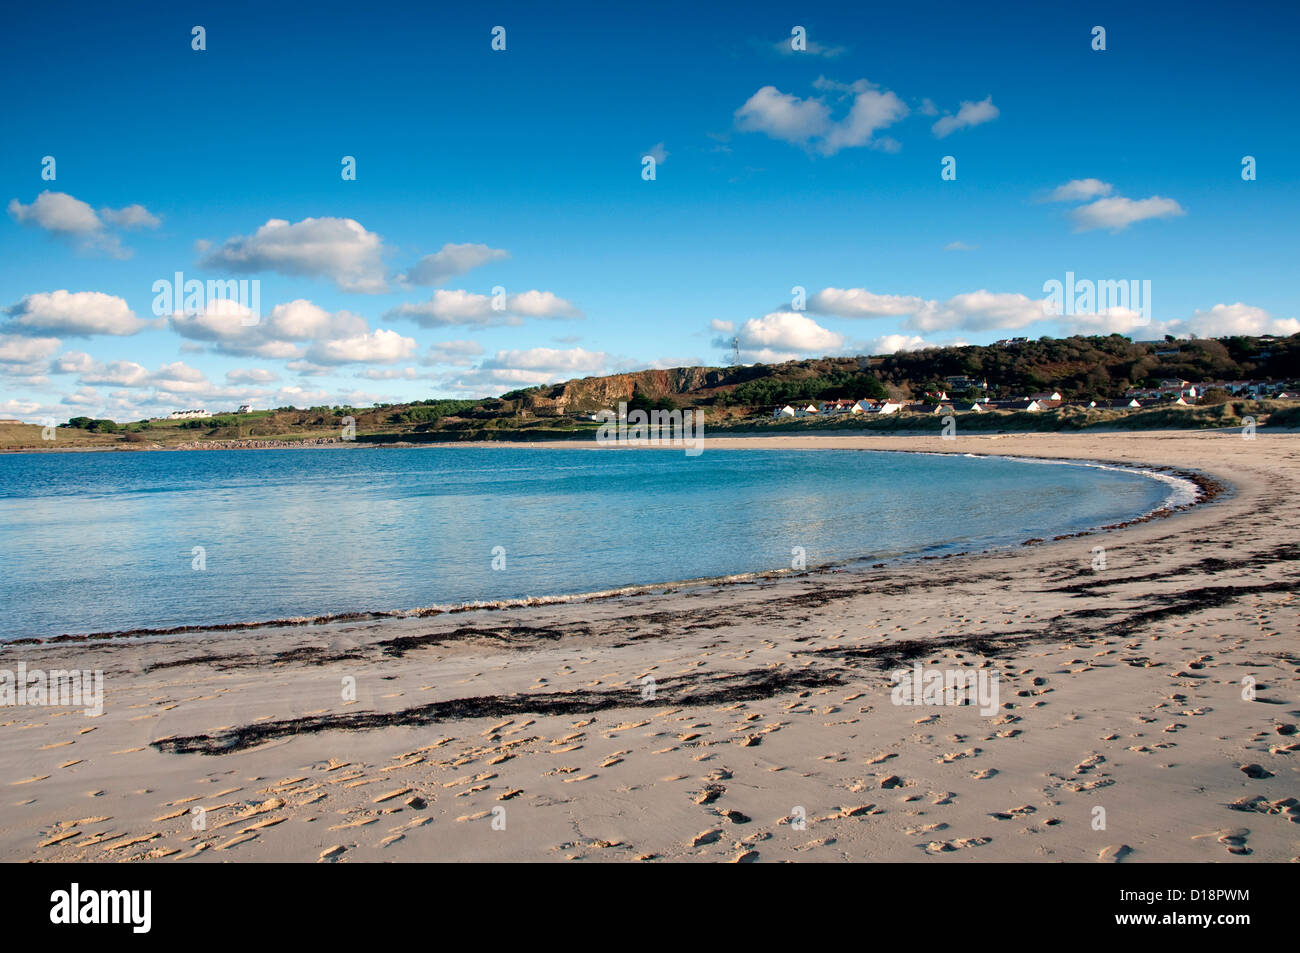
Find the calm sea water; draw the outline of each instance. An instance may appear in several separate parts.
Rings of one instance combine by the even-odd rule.
[[[1013,543],[1116,521],[1154,508],[1170,494],[1167,486],[1133,473],[990,458],[847,451],[710,450],[692,459],[679,451],[494,448],[460,448],[222,451],[0,455],[0,638],[265,619],[560,594],[790,567],[793,547],[803,547],[809,567],[858,558],[876,560]],[[493,570],[493,548],[504,548],[505,569]],[[195,547],[203,547],[205,568],[195,569]]]

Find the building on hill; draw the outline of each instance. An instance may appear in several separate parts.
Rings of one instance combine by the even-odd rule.
[[[241,414],[246,414],[251,413],[252,409],[251,404],[242,404],[237,409],[236,413]]]
[[[776,408],[773,413],[773,419],[788,418],[794,418],[798,414],[793,406],[787,404],[781,407]]]
[[[192,410],[173,411],[168,415],[167,419],[188,419],[207,418],[212,417],[210,413],[203,409],[190,409]]]

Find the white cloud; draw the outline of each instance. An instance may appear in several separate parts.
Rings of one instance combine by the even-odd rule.
[[[455,244],[447,243],[436,253],[424,256],[402,276],[402,280],[410,284],[425,285],[436,285],[491,262],[509,259],[509,253],[503,249],[495,249],[483,244]]]
[[[15,198],[8,203],[8,213],[19,223],[35,226],[72,243],[83,252],[106,254],[111,257],[122,259],[130,257],[130,251],[124,248],[117,237],[106,229],[106,223],[126,228],[157,227],[162,221],[138,203],[119,210],[104,208],[97,214],[89,204],[67,193],[44,190],[30,205],[24,205]]]
[[[212,342],[218,351],[225,354],[284,359],[302,357],[306,351],[299,342],[318,342],[354,338],[369,333],[366,320],[348,311],[329,312],[304,298],[276,305],[264,319],[257,320],[250,310],[231,299],[216,299],[202,312],[169,315],[169,321],[173,329],[184,338]]]
[[[933,134],[938,138],[943,138],[960,129],[969,128],[994,120],[1000,115],[998,108],[993,103],[990,95],[985,100],[977,102],[962,101],[956,115],[946,115],[937,120],[932,127]]]
[[[310,218],[291,224],[287,220],[271,219],[249,236],[237,236],[229,239],[219,248],[209,249],[200,262],[200,266],[240,272],[272,271],[286,275],[331,278],[341,290],[376,294],[387,290],[382,254],[384,245],[380,236],[367,230],[353,219],[332,217]]]
[[[730,333],[735,330],[735,326],[734,322],[715,319],[710,322],[710,330],[721,333]]]
[[[1132,200],[1119,195],[1100,199],[1071,211],[1070,216],[1075,225],[1075,232],[1104,228],[1117,232],[1136,222],[1148,219],[1176,217],[1187,214],[1177,201],[1157,196],[1139,200]]]
[[[1046,300],[1033,300],[1019,293],[994,293],[983,290],[955,295],[946,302],[925,299],[915,296],[876,294],[862,288],[850,289],[825,288],[809,298],[809,309],[815,313],[857,318],[904,317],[905,329],[924,333],[950,329],[984,330],[996,328],[1016,328],[1049,317]]]
[[[147,322],[137,318],[122,298],[100,292],[72,292],[60,290],[52,292],[27,295],[17,303],[6,309],[11,318],[3,330],[24,333],[48,332],[70,336],[111,335],[132,335],[146,327]]]
[[[1058,320],[1065,334],[1070,335],[1108,335],[1114,333],[1129,335],[1142,329],[1149,329],[1153,326],[1141,313],[1122,307],[1112,307],[1093,313],[1073,314],[1060,316]]]
[[[816,137],[824,136],[831,123],[829,107],[818,98],[805,99],[781,92],[775,87],[770,85],[761,88],[746,101],[735,113],[736,126],[742,131],[760,132],[772,138],[794,144],[803,144]]]
[[[1079,232],[1104,228],[1117,232],[1136,222],[1148,219],[1177,217],[1187,213],[1176,200],[1157,196],[1136,200],[1114,194],[1114,186],[1096,178],[1072,179],[1058,187],[1039,200],[1049,202],[1087,202],[1068,213],[1074,224],[1074,231]]]
[[[148,377],[148,382],[158,390],[173,394],[189,394],[211,393],[213,386],[201,371],[182,362],[178,361],[162,366]]]
[[[468,366],[474,358],[484,353],[484,349],[477,342],[470,340],[450,340],[436,343],[430,346],[420,362],[426,365],[436,365],[443,364],[455,366]]]
[[[415,380],[421,376],[417,369],[413,367],[393,368],[378,369],[372,368],[359,372],[355,376],[359,378],[373,380]]]
[[[808,309],[816,313],[855,318],[893,317],[913,314],[926,304],[920,297],[883,294],[874,294],[862,288],[842,289],[828,287],[814,294],[808,301]]]
[[[28,206],[13,198],[8,205],[8,212],[18,223],[34,225],[51,232],[69,234],[84,234],[99,231],[104,226],[94,210],[89,204],[66,193],[45,190]]]
[[[233,384],[262,384],[275,382],[279,380],[279,375],[270,370],[262,368],[253,368],[249,369],[234,369],[226,372],[225,376],[228,383]]]
[[[133,204],[118,210],[104,208],[100,210],[100,215],[105,221],[123,228],[155,228],[161,226],[161,218],[151,213],[142,204]]]
[[[548,291],[531,290],[512,295],[490,296],[459,290],[447,290],[439,289],[424,303],[404,303],[386,314],[386,318],[410,318],[423,327],[469,326],[518,325],[526,318],[556,319],[581,317],[582,312],[572,304]]]
[[[11,379],[10,383],[20,383],[37,384],[37,379],[46,372],[51,357],[61,345],[60,339],[51,337],[35,337],[0,333],[0,374]]]
[[[123,360],[113,361],[106,364],[91,359],[83,352],[74,352],[62,356],[50,369],[57,373],[67,372],[70,363],[75,361],[77,365],[76,372],[79,376],[78,382],[84,385],[135,387],[146,383],[150,377],[148,370],[136,362]]]
[[[540,385],[600,373],[607,368],[609,357],[605,352],[590,352],[581,348],[561,349],[539,347],[525,350],[499,350],[493,356],[482,361],[478,366],[447,379],[446,385],[462,392],[480,394],[490,393],[494,387],[498,391]]]
[[[821,356],[842,349],[845,340],[842,335],[825,329],[804,314],[789,311],[771,313],[761,318],[748,319],[740,327],[736,335],[742,360],[747,362],[774,363],[808,355]],[[731,340],[717,339],[712,346],[723,348],[731,348]]]
[[[820,78],[814,84],[819,91],[836,93],[841,98],[852,100],[846,117],[838,121],[833,119],[831,108],[824,99],[817,97],[802,98],[782,92],[772,85],[762,87],[735,112],[735,123],[741,131],[760,132],[772,138],[809,148],[829,157],[844,148],[870,146],[896,152],[897,142],[888,139],[874,140],[875,133],[908,115],[908,107],[891,91],[883,90],[864,79],[847,85]]]
[[[951,242],[944,246],[944,251],[969,251],[976,250],[978,246],[969,245],[961,240]]]
[[[1058,187],[1046,196],[1044,201],[1055,202],[1073,202],[1084,201],[1108,195],[1113,192],[1113,186],[1096,178],[1086,178],[1071,180]]]
[[[1207,310],[1196,310],[1190,319],[1169,322],[1161,327],[1161,333],[1188,334],[1198,337],[1217,337],[1221,336],[1273,334],[1279,336],[1289,336],[1300,332],[1300,321],[1295,318],[1274,318],[1264,309],[1239,302],[1232,304],[1217,304]]]
[[[1033,300],[1022,294],[1014,293],[994,293],[982,290],[955,295],[944,303],[930,302],[904,322],[909,328],[924,332],[955,329],[978,330],[1001,329],[1015,329],[1051,316],[1048,311],[1046,299]]]
[[[891,354],[901,351],[914,351],[935,346],[919,336],[896,334],[891,334],[872,339],[864,350],[869,355],[882,355]]]
[[[306,358],[319,364],[370,363],[388,364],[410,358],[416,349],[416,341],[391,330],[379,329],[374,331],[339,339],[318,341],[309,348]]]

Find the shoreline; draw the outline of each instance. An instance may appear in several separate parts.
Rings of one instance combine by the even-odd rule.
[[[0,664],[103,670],[106,711],[97,719],[54,708],[2,708],[0,858],[8,860],[248,861],[523,860],[557,861],[1140,861],[1279,862],[1300,858],[1300,652],[1300,549],[1290,529],[1300,521],[1300,437],[1164,434],[962,437],[954,450],[1194,469],[1224,488],[1210,501],[1100,535],[887,567],[842,569],[581,602],[233,632],[0,646]],[[1002,693],[995,718],[970,705],[913,707],[891,703],[892,672],[914,666],[996,674]],[[939,438],[779,438],[771,444],[943,450]]]
[[[802,570],[775,569],[683,579],[629,584],[608,589],[457,603],[439,603],[407,609],[357,610],[275,619],[186,624],[166,627],[147,627],[0,640],[0,650],[4,647],[223,632],[324,625],[335,623],[421,618],[475,611],[497,612],[540,606],[599,601],[648,594],[661,589],[675,590],[736,585],[791,576],[816,576],[865,567],[872,557],[863,555]],[[1166,518],[1212,500],[1232,487],[1201,472],[1148,464],[1124,464],[1098,459],[1063,458],[1055,459],[1000,453],[973,454],[959,449],[926,451],[873,448],[855,452],[926,454],[1015,460],[1050,465],[1082,466],[1118,470],[1169,483],[1191,494],[1187,502],[1175,503],[1173,493],[1154,508],[1121,521],[1045,538],[1032,537],[998,546],[933,554],[912,553],[872,563],[870,569],[889,568],[920,560],[949,560],[1007,551],[1020,546],[1039,545],[1115,531],[1150,520]],[[579,449],[673,450],[677,448],[631,446],[608,448],[591,441]],[[767,446],[734,449],[785,449]],[[553,449],[553,444],[543,443],[538,448]],[[809,453],[830,448],[814,447]]]

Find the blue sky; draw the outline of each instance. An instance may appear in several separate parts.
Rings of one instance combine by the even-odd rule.
[[[324,2],[297,11],[260,4],[103,6],[56,4],[6,11],[4,150],[0,151],[0,414],[38,420],[84,414],[125,419],[183,408],[331,404],[501,393],[518,386],[648,366],[726,362],[738,337],[744,362],[1077,332],[1160,334],[1294,333],[1300,326],[1294,283],[1300,187],[1296,166],[1297,5],[1070,3],[889,5],[749,4],[711,6],[498,5],[486,11]],[[205,301],[206,313],[155,314],[153,284],[181,271],[187,279],[258,279],[258,317]],[[1078,279],[1151,281],[1150,302],[1050,311],[1043,283]],[[341,178],[342,157],[356,157],[356,180]],[[205,27],[206,50],[192,50],[193,26]],[[805,28],[806,50],[791,50],[793,27]],[[1242,157],[1255,157],[1256,179],[1242,180]],[[643,179],[644,155],[657,156],[654,180]],[[505,27],[505,51],[490,48],[496,25]],[[1104,26],[1106,50],[1093,50],[1093,27]],[[941,178],[944,156],[955,159],[956,179]],[[55,180],[42,178],[44,156],[55,158]]]

